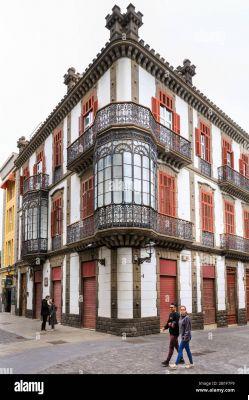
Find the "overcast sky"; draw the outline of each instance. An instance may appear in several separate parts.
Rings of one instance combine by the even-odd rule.
[[[12,151],[16,151],[16,139],[22,135],[29,137],[38,124],[45,119],[66,92],[66,87],[63,83],[63,77],[69,66],[74,66],[78,72],[82,72],[97,54],[109,38],[109,32],[105,27],[105,17],[116,3],[124,12],[130,1],[118,0],[90,1],[80,0],[0,0],[0,75],[1,79],[0,92],[0,166],[4,162]],[[249,2],[242,0],[210,0],[206,2],[198,0],[156,0],[151,1],[133,0],[136,9],[142,12],[144,25],[140,29],[140,37],[175,67],[182,63],[183,59],[188,58],[197,66],[194,84],[242,127],[249,132],[248,106],[249,102],[249,53],[248,49],[249,27]]]

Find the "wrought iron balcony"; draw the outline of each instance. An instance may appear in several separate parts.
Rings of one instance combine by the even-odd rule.
[[[239,236],[228,234],[222,234],[221,237],[221,248],[228,251],[233,251],[245,253],[249,253],[249,239],[244,238]]]
[[[23,194],[25,195],[27,193],[32,191],[47,190],[49,185],[49,176],[46,174],[42,174],[42,173],[37,175],[31,176],[28,178],[24,180],[23,189]]]
[[[230,194],[243,200],[248,201],[249,201],[249,179],[245,177],[241,174],[230,167],[228,166],[223,166],[218,168],[218,179],[220,187],[225,191]]]
[[[167,159],[177,164],[179,167],[191,163],[191,143],[186,139],[170,130],[166,127],[156,122],[150,110],[150,109],[131,102],[127,102],[125,103],[113,103],[103,108],[98,111],[93,125],[70,145],[67,150],[67,155],[68,169],[77,171],[82,164],[89,162],[89,151],[93,146],[97,135],[109,128],[113,127],[134,126],[148,131],[154,138],[160,148],[160,152],[164,154]]]
[[[102,231],[115,228],[114,233],[125,231],[125,235],[134,234],[133,228],[138,228],[135,235],[146,236],[143,232],[144,229],[151,230],[154,237],[159,236],[170,237],[173,241],[184,242],[193,240],[192,233],[192,224],[191,222],[159,214],[151,208],[146,206],[138,205],[120,204],[122,205],[110,205],[99,208],[92,217],[68,226],[67,233],[67,244],[69,245],[80,241],[97,234],[101,234]]]
[[[213,248],[214,246],[214,233],[208,232],[206,231],[202,231],[202,243],[204,246],[211,247]]]
[[[95,214],[95,229],[97,230],[110,229],[108,228],[120,227],[124,228],[127,227],[131,227],[153,229],[155,230],[156,226],[156,212],[149,207],[145,206],[128,204],[121,204],[117,205],[113,204],[111,205],[105,206],[98,209]]]
[[[205,160],[201,158],[199,158],[199,168],[201,172],[205,175],[209,177],[211,177],[212,173],[212,167],[210,163]]]
[[[184,220],[164,215],[160,214],[157,214],[157,225],[156,229],[158,233],[164,235],[188,241],[192,241],[193,239],[193,225],[191,222]]]
[[[62,235],[57,235],[53,237],[52,238],[52,251],[55,251],[61,249],[62,245]]]
[[[22,258],[23,258],[36,255],[36,256],[47,253],[48,248],[47,239],[41,238],[37,239],[33,239],[25,241],[22,242],[22,248],[21,252]]]
[[[81,221],[79,221],[67,227],[67,244],[70,244],[78,242],[85,239],[86,238],[94,235],[94,218],[95,217],[91,216]]]

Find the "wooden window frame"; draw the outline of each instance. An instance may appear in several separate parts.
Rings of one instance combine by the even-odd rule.
[[[212,233],[214,233],[214,209],[213,192],[207,191],[203,189],[201,189],[201,209],[202,227],[202,231]]]
[[[93,215],[94,213],[94,178],[95,177],[91,176],[90,177],[84,180],[82,180],[81,187],[82,198],[81,203],[82,204],[81,219],[83,220]]]
[[[234,169],[234,153],[232,149],[232,143],[231,141],[226,139],[227,138],[223,138],[222,141],[222,165],[224,166],[228,166],[233,169]],[[227,154],[230,154],[231,158],[231,165],[230,167],[227,163]]]
[[[87,99],[89,100],[85,100],[82,104],[82,107],[81,114],[79,118],[79,135],[81,135],[93,125],[98,108],[98,100],[95,94],[94,94]],[[85,119],[90,112],[93,112],[93,119],[92,124],[85,128]]]
[[[159,204],[159,213],[168,216],[176,218],[177,202],[176,181],[176,177],[168,174],[162,171],[159,171],[158,180],[158,186],[159,194],[158,198]],[[166,179],[166,182],[171,181],[173,185],[165,185],[165,181]]]
[[[224,199],[224,204],[225,222],[225,232],[226,234],[235,235],[235,205],[231,201],[225,200]],[[231,212],[228,208],[231,208],[232,210]]]
[[[63,229],[63,210],[62,195],[60,195],[52,199],[51,212],[51,238],[62,235]]]
[[[180,135],[180,115],[175,112],[174,109],[174,98],[168,94],[164,91],[160,90],[159,93],[159,97],[152,97],[152,106],[151,104],[152,113],[155,119],[158,123],[162,123],[160,121],[160,106],[165,107],[168,111],[172,113],[172,126],[171,130]]]

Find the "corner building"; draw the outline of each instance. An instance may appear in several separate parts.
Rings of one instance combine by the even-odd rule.
[[[192,84],[195,68],[188,59],[175,69],[137,36],[142,23],[142,15],[130,4],[124,14],[117,5],[106,18],[106,26],[110,31],[110,40],[81,76],[71,67],[64,77],[68,92],[28,143],[23,137],[19,141],[20,152],[16,162],[19,199],[18,220],[18,269],[17,314],[39,319],[41,298],[48,294],[54,297],[58,310],[58,318],[62,324],[93,329],[118,335],[140,335],[158,333],[168,314],[170,301],[185,305],[192,318],[194,328],[203,329],[204,325],[246,324],[249,317],[249,203],[248,134],[234,122]]]

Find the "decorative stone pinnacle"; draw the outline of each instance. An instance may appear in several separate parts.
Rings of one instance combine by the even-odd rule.
[[[196,66],[190,63],[192,62],[188,59],[185,59],[183,62],[183,66],[178,66],[176,70],[178,70],[177,71],[189,85],[192,85],[192,79],[195,74],[196,76],[195,68],[196,70]]]
[[[112,14],[108,14],[106,18],[106,28],[110,30],[110,40],[120,39],[121,38],[125,40],[127,38],[131,39],[138,40],[138,32],[139,28],[143,25],[142,18],[143,16],[141,12],[136,12],[134,5],[130,4],[127,8],[127,13],[122,14],[119,6],[115,5],[112,9]]]
[[[22,136],[18,139],[17,144],[17,148],[19,149],[19,153],[21,153],[24,148],[28,145],[29,141],[27,140],[26,140],[25,136]]]
[[[64,84],[67,85],[67,91],[69,92],[75,85],[79,80],[81,77],[82,76],[78,73],[76,73],[76,71],[74,67],[70,67],[67,72],[68,73],[64,75]]]

